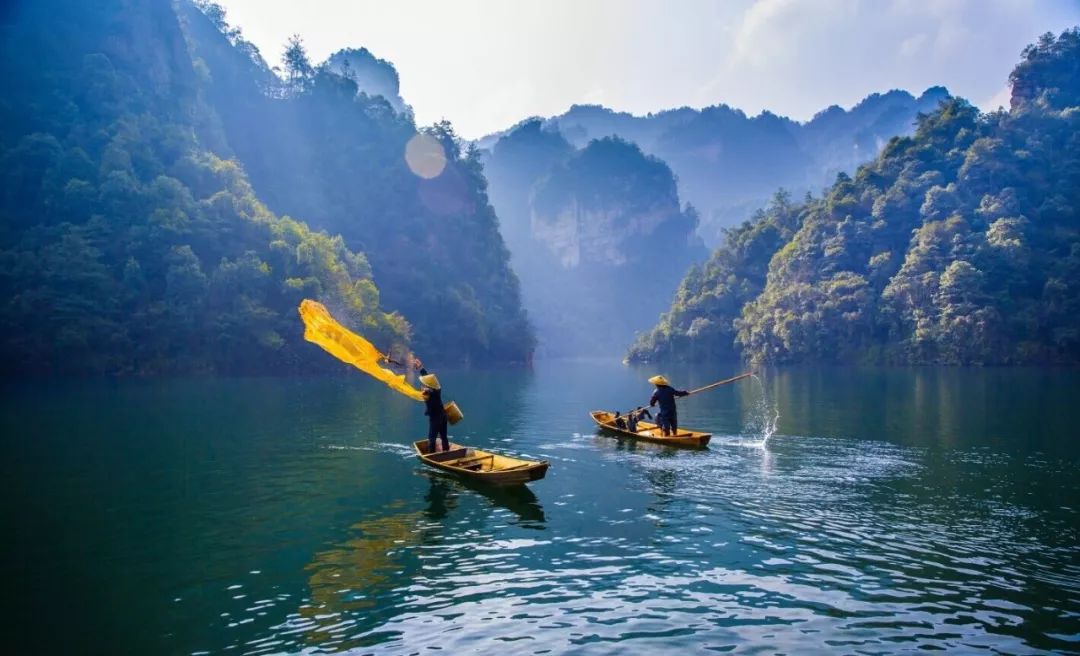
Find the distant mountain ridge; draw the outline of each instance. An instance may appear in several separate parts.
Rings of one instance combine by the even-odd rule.
[[[917,97],[899,89],[869,96],[849,110],[834,105],[823,110],[803,124],[767,111],[753,117],[724,104],[699,109],[679,108],[638,116],[597,105],[575,105],[561,115],[542,119],[544,127],[555,127],[573,145],[580,148],[596,137],[618,136],[638,145],[644,152],[658,157],[667,163],[678,178],[680,196],[701,211],[700,235],[712,246],[719,242],[722,229],[747,219],[754,209],[763,205],[778,187],[799,195],[820,190],[840,172],[852,173],[858,165],[872,160],[891,137],[912,134],[918,114],[930,113],[951,96],[946,88],[930,87]],[[477,146],[488,150],[513,128],[477,140]]]

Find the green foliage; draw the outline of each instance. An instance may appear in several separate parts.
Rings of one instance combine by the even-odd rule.
[[[547,172],[547,177],[539,182],[534,189],[533,207],[541,213],[553,213],[562,208],[569,199],[573,199],[585,211],[603,209],[610,206],[612,201],[617,200],[631,211],[644,209],[658,202],[678,203],[678,196],[674,177],[667,165],[657,158],[644,155],[637,146],[617,137],[606,137],[591,142],[575,156],[566,158]]]
[[[1057,39],[1052,33],[1043,34],[1037,43],[1028,46],[1023,52],[1020,64],[1014,69],[1009,78],[1012,89],[1011,104],[1014,109],[1021,109],[1031,104],[1038,104],[1047,109],[1063,109],[1080,106],[1080,90],[1077,86],[1077,54],[1080,50],[1080,27],[1063,32]]]
[[[630,361],[652,361],[670,359],[733,359],[739,357],[734,345],[734,322],[744,305],[757,296],[764,287],[769,260],[781,245],[785,244],[801,223],[800,208],[792,203],[789,194],[782,191],[775,194],[769,206],[738,227],[726,229],[723,243],[703,266],[694,266],[680,284],[669,311],[664,314],[655,328],[641,335],[631,347],[627,356]]]
[[[630,349],[631,359],[740,355],[764,362],[824,361],[829,362],[881,361],[910,363],[991,364],[1080,361],[1080,214],[1080,68],[1080,33],[1074,29],[1028,48],[1013,75],[1012,111],[982,115],[962,99],[947,100],[936,112],[921,116],[914,136],[892,140],[875,161],[859,169],[854,178],[841,174],[821,199],[809,199],[788,213],[798,217],[781,239],[765,243],[766,250],[753,259],[737,257],[743,236],[776,224],[776,204],[739,230],[729,233],[704,270],[690,270],[671,309],[657,328]],[[744,296],[735,292],[740,284],[750,287]],[[752,285],[766,268],[764,284]]]
[[[362,51],[344,51],[325,65],[311,68],[298,38],[290,39],[285,58],[288,93],[269,88],[261,73],[266,67],[241,53],[211,20],[185,3],[179,3],[193,55],[205,63],[211,77],[203,97],[219,118],[227,149],[242,163],[257,194],[276,212],[302,217],[313,226],[341,236],[348,248],[365,252],[378,285],[382,304],[406,316],[413,327],[413,346],[429,360],[522,361],[529,357],[535,339],[521,303],[518,280],[509,266],[509,255],[499,233],[498,219],[488,200],[482,168],[476,149],[465,148],[446,121],[418,131],[411,115],[383,96],[357,92],[362,72],[343,63],[365,60],[374,65],[387,64]],[[428,180],[413,173],[405,160],[406,144],[420,132],[433,136],[443,147],[447,163],[441,174]],[[397,86],[396,72],[381,69],[379,84]]]
[[[4,374],[154,374],[168,372],[263,372],[312,368],[296,308],[305,295],[320,298],[348,323],[359,326],[381,343],[406,341],[409,327],[400,316],[382,312],[366,258],[348,250],[341,238],[311,231],[305,224],[273,215],[256,197],[239,165],[206,152],[192,126],[212,123],[194,88],[195,74],[170,4],[161,2],[134,6],[28,12],[7,29],[2,67],[13,88],[0,109],[0,353]],[[147,44],[133,27],[150,24],[161,31]],[[49,35],[69,32],[79,36],[62,46]],[[37,59],[13,56],[22,46],[37,50]],[[146,74],[146,61],[155,61],[158,69]],[[37,108],[28,122],[26,108]]]
[[[299,35],[295,34],[290,37],[282,54],[282,61],[289,86],[293,91],[302,92],[314,76],[315,71],[309,60],[306,50]]]

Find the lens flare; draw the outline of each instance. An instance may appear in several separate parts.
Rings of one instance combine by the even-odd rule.
[[[446,155],[440,142],[432,136],[425,134],[417,134],[410,139],[405,148],[405,160],[411,171],[416,175],[425,179],[432,179],[438,177],[443,171],[446,165]]]

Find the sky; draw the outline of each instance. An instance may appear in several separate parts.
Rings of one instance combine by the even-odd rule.
[[[725,103],[754,115],[764,110],[804,121],[833,103],[848,108],[869,94],[900,87],[917,95],[927,87],[941,84],[985,110],[1008,105],[1007,77],[1024,47],[1046,31],[1058,32],[1080,23],[1079,0],[535,0],[219,0],[233,26],[239,26],[272,66],[277,65],[288,36],[300,34],[314,64],[344,47],[364,47],[395,65],[401,79],[401,94],[422,126],[448,118],[461,136],[472,139],[506,128],[529,116],[560,114],[576,103],[594,103],[637,114],[684,106],[699,107]]]

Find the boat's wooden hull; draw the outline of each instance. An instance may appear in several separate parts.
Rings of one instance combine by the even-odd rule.
[[[638,430],[634,432],[617,427],[614,422],[614,413],[606,411],[593,411],[589,414],[603,431],[625,437],[673,446],[695,448],[703,448],[708,444],[712,434],[680,428],[676,435],[665,437],[656,423],[641,421],[637,424]]]
[[[420,440],[413,443],[417,457],[429,466],[461,476],[475,482],[498,486],[520,485],[544,478],[549,465],[548,461],[536,461],[520,459],[450,443],[450,451],[427,454],[428,440]]]

